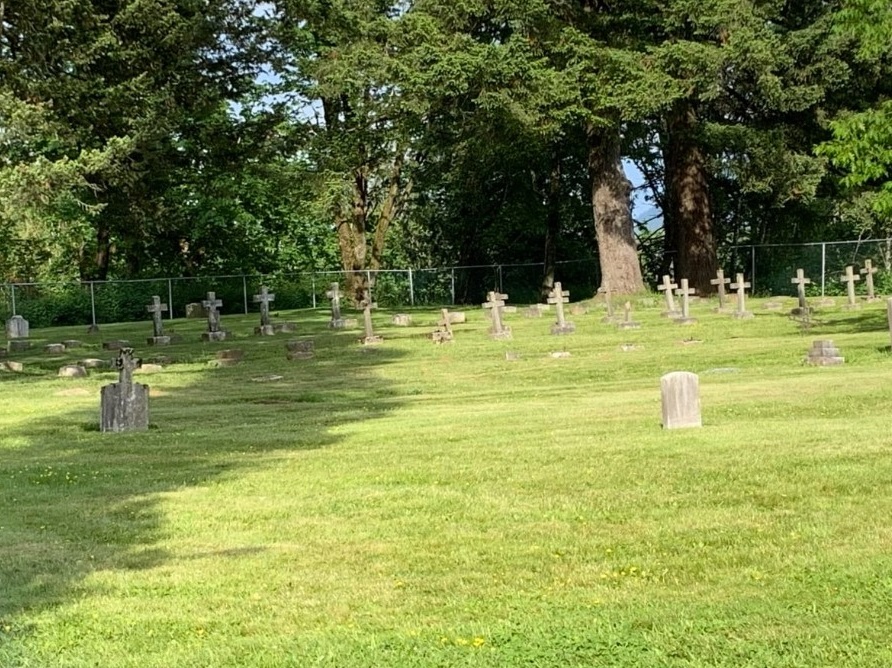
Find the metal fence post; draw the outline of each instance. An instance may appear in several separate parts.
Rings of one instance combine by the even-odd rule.
[[[824,297],[825,295],[825,284],[826,262],[826,243],[822,243],[821,246],[822,253],[821,262],[821,296]]]
[[[451,285],[450,289],[451,299],[451,305],[455,305],[456,301],[455,300],[455,270],[454,266],[451,270]]]
[[[14,283],[10,285],[11,290],[12,314],[13,316],[17,315],[16,310],[15,286]]]
[[[244,310],[244,314],[248,316],[248,300],[247,283],[246,276],[242,274],[243,284],[243,290]]]
[[[756,289],[755,266],[756,266],[755,259],[755,245],[751,245],[751,285],[752,283],[751,291],[754,293]]]
[[[502,286],[503,282],[503,278],[502,265],[498,265],[498,281],[499,283],[498,288],[500,293],[504,291]]]
[[[172,279],[168,278],[167,282],[168,284],[168,305],[169,303],[168,316],[169,320],[174,319],[174,308],[172,296]]]
[[[97,325],[96,314],[95,297],[94,286],[95,282],[91,280],[90,285],[91,309],[92,326],[94,329]]]
[[[413,276],[413,272],[410,267],[408,270],[408,275],[410,298],[410,305],[413,306],[415,305],[414,293]]]
[[[316,299],[316,291],[315,274],[311,275],[312,295],[312,308],[315,309],[317,308]]]

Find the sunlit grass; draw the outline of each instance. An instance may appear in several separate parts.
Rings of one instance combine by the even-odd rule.
[[[754,321],[735,321],[702,302],[693,308],[700,323],[684,328],[661,318],[657,305],[636,309],[642,330],[620,331],[601,323],[602,311],[574,317],[578,333],[562,338],[548,335],[551,319],[508,315],[514,341],[488,341],[482,312],[471,308],[452,345],[436,346],[426,339],[440,312],[416,310],[413,328],[390,327],[387,313],[375,314],[385,344],[365,351],[352,332],[328,332],[323,311],[287,314],[317,346],[313,360],[285,362],[284,337],[252,338],[253,318],[228,318],[235,342],[199,344],[200,321],[176,321],[185,343],[157,350],[136,346],[142,356],[167,355],[175,361],[159,373],[140,377],[152,386],[151,431],[135,435],[98,433],[98,388],[116,377],[108,370],[81,380],[56,379],[54,370],[68,360],[112,355],[97,348],[102,337],[140,341],[151,332],[149,323],[109,326],[96,338],[75,329],[37,330],[22,375],[0,374],[0,666],[888,666],[892,660],[892,436],[887,424],[892,400],[892,368],[884,303],[851,313],[828,307],[807,333],[781,313],[757,310]],[[704,428],[666,432],[660,428],[659,375],[675,369],[700,373]],[[843,368],[811,368],[800,363],[812,340],[832,337],[848,360]],[[41,343],[79,337],[90,347],[49,359]],[[216,349],[245,349],[246,362],[231,368],[209,367]],[[273,372],[284,377],[276,383],[252,381]]]

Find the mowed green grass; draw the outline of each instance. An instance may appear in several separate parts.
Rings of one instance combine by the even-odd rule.
[[[754,321],[735,321],[703,301],[692,308],[700,323],[684,328],[660,317],[656,299],[634,313],[643,329],[623,332],[601,322],[603,310],[572,317],[578,332],[563,338],[549,335],[552,313],[536,320],[508,314],[514,341],[489,341],[482,311],[471,308],[452,345],[435,346],[423,338],[440,314],[432,309],[413,311],[414,327],[392,328],[387,311],[374,316],[385,344],[363,350],[355,332],[329,332],[323,310],[281,315],[298,323],[299,334],[260,339],[250,335],[256,316],[223,318],[237,338],[224,344],[199,344],[200,321],[175,321],[186,342],[158,350],[136,345],[143,358],[167,354],[175,362],[141,380],[152,386],[151,431],[137,434],[98,433],[99,388],[117,377],[108,370],[78,381],[54,377],[60,363],[103,354],[98,343],[107,338],[145,339],[151,323],[103,326],[101,336],[84,336],[82,328],[36,330],[23,374],[0,373],[0,667],[605,666],[892,666],[892,366],[884,302],[853,312],[825,307],[807,333],[785,315],[756,307]],[[660,427],[659,377],[674,369],[700,373],[703,429],[664,431]],[[844,367],[814,368],[801,364],[807,348],[817,338],[833,338],[847,359]],[[312,360],[285,362],[283,342],[290,337],[314,337],[317,355]],[[78,337],[89,346],[53,358],[42,353],[42,343]],[[246,351],[243,364],[212,369],[207,362],[226,346]],[[275,373],[284,377],[275,383],[251,380]]]

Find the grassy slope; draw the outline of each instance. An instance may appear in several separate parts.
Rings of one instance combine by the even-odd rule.
[[[323,313],[297,313],[301,333],[315,335],[317,354],[311,361],[284,362],[281,340],[248,338],[253,320],[227,319],[248,359],[241,366],[211,370],[206,363],[221,346],[189,343],[158,351],[179,361],[145,380],[152,386],[152,431],[114,436],[96,432],[99,387],[115,378],[110,371],[72,382],[51,375],[62,361],[100,353],[75,349],[61,358],[27,354],[25,375],[0,374],[0,666],[819,666],[888,666],[892,661],[892,457],[887,415],[892,389],[884,304],[853,313],[828,308],[806,335],[782,314],[758,311],[755,321],[739,322],[696,305],[700,324],[684,328],[660,319],[656,306],[637,312],[644,329],[622,333],[600,322],[601,312],[575,317],[578,333],[562,339],[548,335],[549,320],[509,316],[514,342],[489,342],[481,313],[472,311],[451,345],[438,347],[421,338],[439,314],[417,310],[413,329],[386,327],[387,314],[376,315],[387,343],[364,352],[350,333],[328,333]],[[700,372],[704,429],[663,432],[659,426],[659,375],[672,369]],[[810,368],[799,363],[812,339],[832,337],[848,360],[845,368]],[[142,339],[150,325],[104,326],[103,336]],[[79,336],[70,329],[34,331],[36,343]],[[175,328],[194,341],[201,323],[176,321]],[[270,372],[285,376],[274,384],[249,380]],[[573,353],[567,360],[548,357],[556,349]],[[520,352],[521,360],[505,361],[505,350]]]

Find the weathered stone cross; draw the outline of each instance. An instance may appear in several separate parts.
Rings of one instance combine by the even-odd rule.
[[[168,311],[168,305],[160,302],[162,301],[158,295],[152,297],[153,303],[145,308],[145,309],[153,315],[153,323],[154,337],[159,338],[164,336],[163,327],[162,313]]]
[[[600,294],[604,294],[607,313],[606,317],[602,320],[605,322],[613,322],[615,314],[612,299],[612,289],[607,285],[603,285],[596,290]]]
[[[672,282],[668,274],[662,277],[662,283],[657,286],[657,290],[664,291],[666,302],[667,311],[666,315],[670,317],[675,317],[678,313],[675,303],[672,291],[678,287],[678,285]]]
[[[454,340],[453,339],[453,333],[451,325],[451,319],[447,308],[443,308],[441,311],[441,318],[438,322],[438,328],[431,336],[432,340],[437,343],[442,343]]]
[[[746,311],[745,306],[746,294],[745,289],[751,287],[751,282],[745,282],[743,273],[736,273],[736,282],[731,284],[730,288],[737,291],[737,310],[734,315],[734,317],[743,319],[744,318],[752,318],[754,313]]]
[[[326,293],[327,298],[329,298],[331,303],[332,321],[333,327],[335,322],[340,322],[342,319],[340,308],[340,303],[341,295],[339,289],[339,285],[336,281],[330,284],[330,288]]]
[[[382,341],[381,337],[374,335],[371,310],[377,309],[378,305],[372,301],[371,295],[369,290],[365,289],[363,293],[363,298],[360,302],[359,306],[363,309],[365,336],[362,342],[366,344],[373,343],[378,343]]]
[[[215,292],[208,292],[206,299],[202,301],[202,305],[207,309],[208,327],[208,332],[216,332],[220,331],[220,315],[218,310],[222,305],[222,301],[216,298]]]
[[[141,360],[133,356],[134,351],[133,348],[126,347],[119,349],[119,354],[115,361],[115,367],[119,372],[119,383],[127,388],[131,387],[133,383],[132,378],[133,371],[141,366]]]
[[[566,324],[563,305],[569,302],[569,291],[563,290],[560,282],[555,282],[552,290],[547,297],[547,303],[555,305],[557,319],[557,323],[560,327]],[[607,288],[608,296],[608,303],[610,303],[609,298],[609,288]]]
[[[797,285],[797,293],[799,305],[799,310],[804,313],[807,308],[805,292],[805,286],[811,283],[810,279],[804,276],[804,269],[798,268],[796,277],[793,277],[790,282]]]
[[[498,338],[506,335],[508,330],[504,326],[502,322],[502,309],[508,296],[507,294],[502,294],[495,291],[490,291],[487,296],[487,301],[482,306],[490,310],[492,325],[490,332],[491,336]]]
[[[689,288],[689,284],[688,279],[684,278],[680,280],[681,286],[679,289],[675,290],[675,295],[682,297],[682,305],[680,323],[684,325],[695,321],[689,317],[689,296],[695,294],[696,290],[693,288]]]
[[[722,311],[725,307],[726,294],[725,289],[725,285],[730,283],[730,278],[725,277],[722,268],[718,268],[716,274],[716,278],[709,280],[711,284],[716,286],[719,300],[719,310]]]
[[[858,307],[856,300],[854,283],[860,280],[860,276],[854,273],[852,265],[848,265],[845,269],[845,274],[840,277],[840,281],[847,283],[847,300],[848,298],[847,308],[852,309]]]
[[[268,288],[262,285],[260,289],[260,294],[252,296],[255,303],[260,302],[261,323],[261,327],[271,327],[270,316],[270,311],[269,304],[275,300],[275,294],[268,292]]]
[[[877,268],[872,266],[872,260],[866,259],[864,262],[864,266],[859,272],[860,274],[864,274],[868,293],[867,297],[868,301],[872,301],[876,300],[873,276],[877,271]]]

